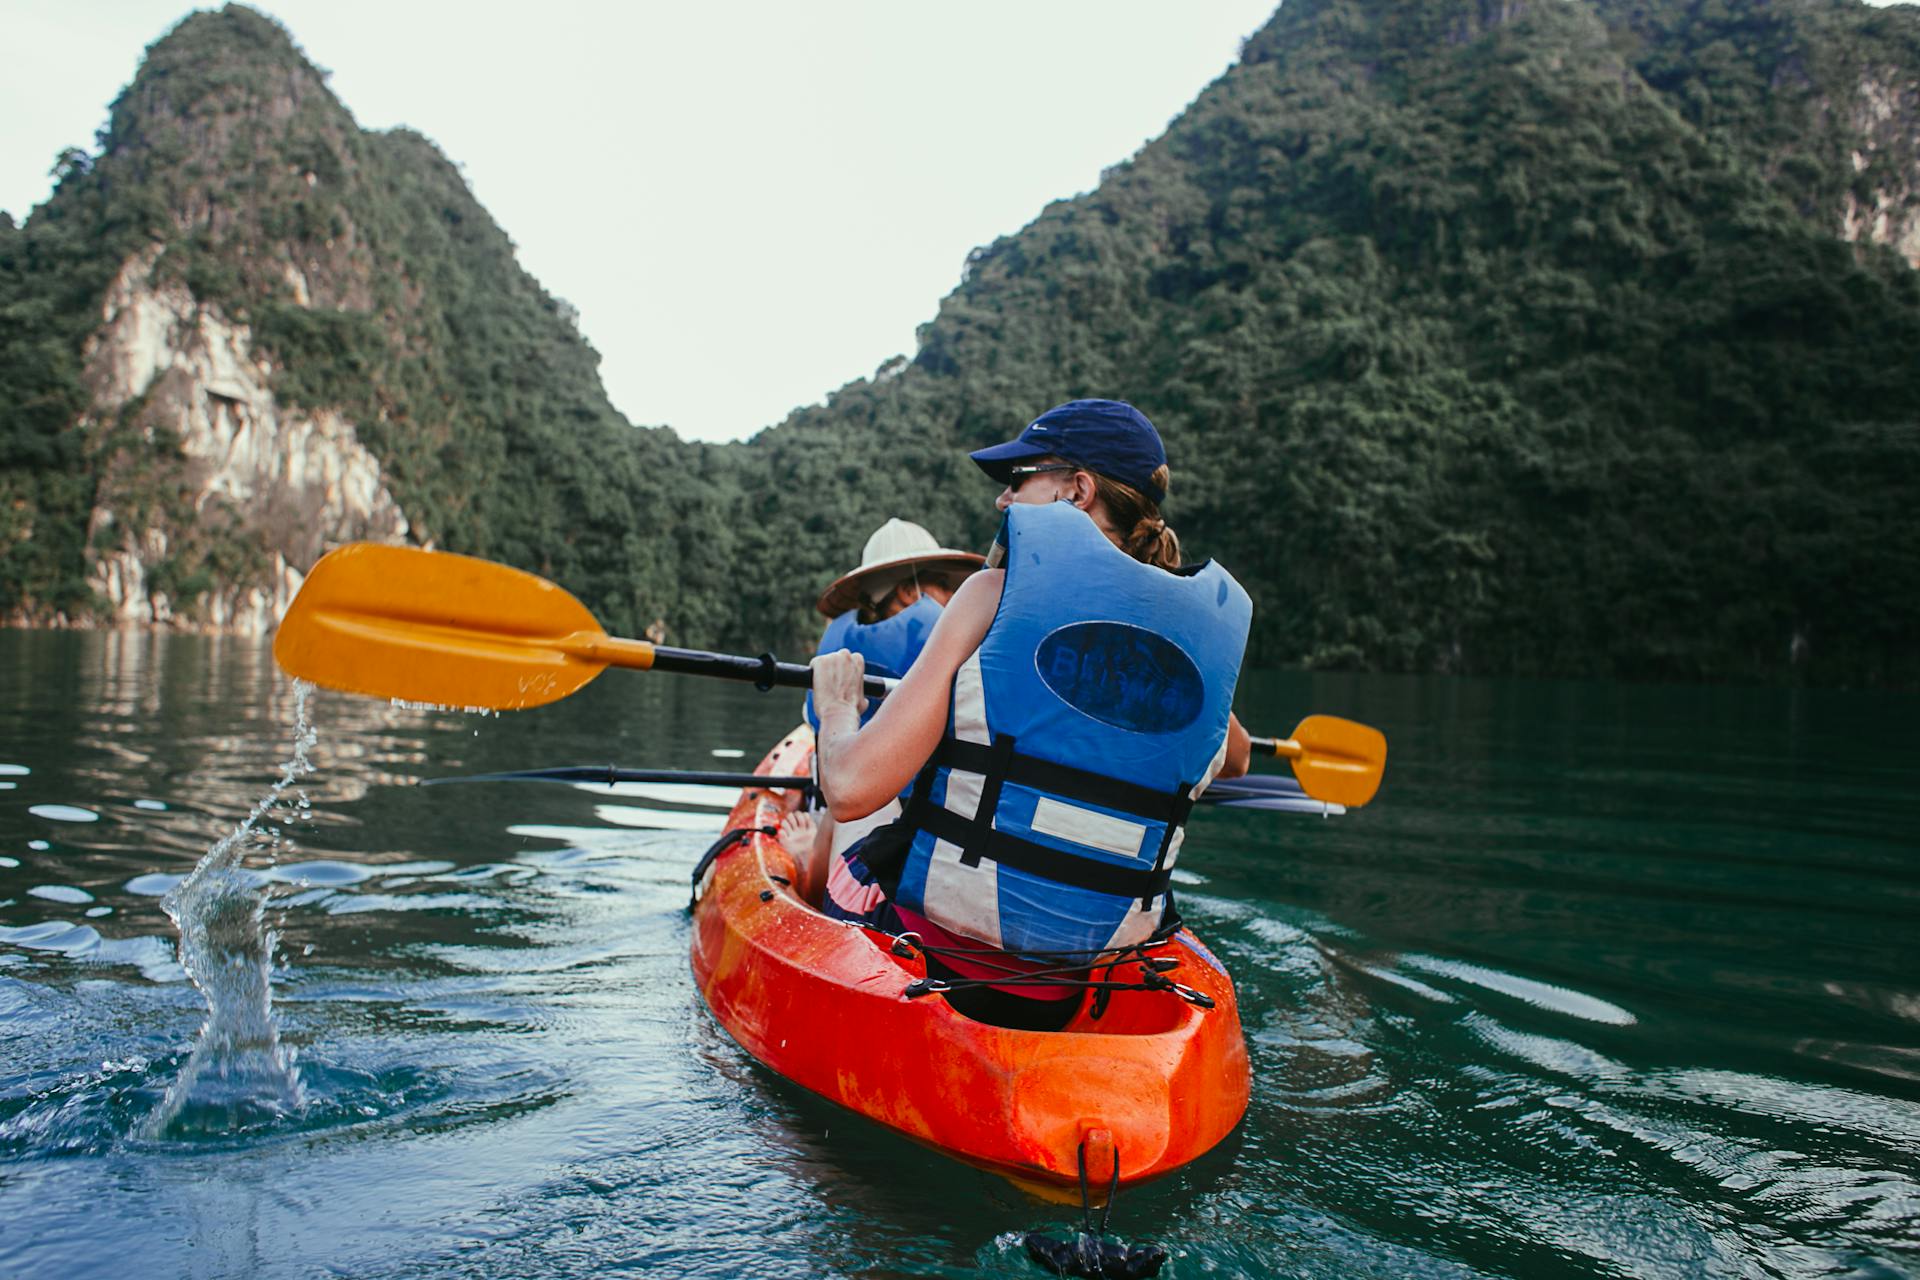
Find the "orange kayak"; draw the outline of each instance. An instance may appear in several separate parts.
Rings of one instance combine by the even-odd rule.
[[[1038,1032],[988,1025],[957,1013],[938,993],[909,998],[905,990],[927,972],[918,951],[881,933],[829,918],[798,896],[795,859],[776,837],[758,832],[719,853],[697,886],[690,960],[696,981],[718,1021],[746,1051],[778,1075],[948,1155],[1043,1191],[1077,1185],[1082,1145],[1091,1181],[1104,1187],[1117,1154],[1121,1184],[1135,1183],[1179,1168],[1209,1151],[1236,1126],[1248,1106],[1250,1074],[1233,984],[1215,957],[1186,929],[1147,954],[1179,962],[1168,976],[1212,1000],[1209,1010],[1164,991],[1115,991],[1097,1018],[1090,997],[1063,1031]],[[802,799],[798,791],[748,788],[732,812],[728,829],[773,828]],[[771,750],[755,772],[780,778],[807,774],[814,741],[804,725]],[[1112,980],[1139,982],[1139,961],[1120,964]]]

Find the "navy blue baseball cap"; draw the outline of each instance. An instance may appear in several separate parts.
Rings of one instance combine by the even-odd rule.
[[[1134,488],[1158,504],[1165,500],[1165,491],[1151,480],[1154,472],[1167,463],[1164,448],[1157,430],[1146,416],[1128,403],[1101,399],[1079,399],[1056,406],[1032,421],[1014,441],[971,452],[970,457],[994,480],[1007,484],[1013,466],[1044,456],[1057,456]]]

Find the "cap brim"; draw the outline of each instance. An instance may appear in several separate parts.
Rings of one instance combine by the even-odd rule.
[[[905,577],[903,571],[909,566],[926,575],[969,575],[983,566],[985,558],[978,554],[947,549],[937,554],[907,557],[868,566],[835,580],[820,596],[815,608],[830,620],[861,605],[861,584],[876,575],[890,573]]]
[[[969,456],[989,477],[1003,484],[1009,481],[1011,468],[1021,462],[1049,455],[1054,451],[1048,447],[1018,440],[974,451]]]

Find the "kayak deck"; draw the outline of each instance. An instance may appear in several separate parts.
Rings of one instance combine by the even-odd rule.
[[[1187,929],[1147,954],[1180,962],[1170,976],[1214,1001],[1207,1010],[1160,991],[1114,991],[1097,1018],[1089,998],[1063,1031],[1021,1031],[978,1022],[957,1012],[938,993],[909,998],[905,988],[926,974],[920,953],[882,933],[828,918],[799,896],[795,860],[776,835],[758,831],[718,856],[697,891],[690,959],[696,981],[718,1021],[755,1059],[793,1082],[944,1153],[1026,1183],[1057,1188],[1077,1184],[1079,1149],[1086,1143],[1090,1181],[1103,1187],[1116,1151],[1122,1184],[1153,1178],[1194,1160],[1225,1138],[1246,1111],[1251,1077],[1232,982],[1219,962]],[[773,829],[801,800],[800,792],[748,788],[730,816],[729,829]],[[812,733],[803,725],[774,748],[755,771],[770,776],[806,775],[812,751]],[[1138,961],[1119,964],[1114,981],[1138,981]]]

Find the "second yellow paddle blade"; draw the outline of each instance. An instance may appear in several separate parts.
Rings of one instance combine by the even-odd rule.
[[[330,689],[463,708],[515,709],[540,705],[566,697],[599,674],[606,664],[573,657],[566,642],[600,632],[594,616],[568,592],[543,578],[485,560],[413,548],[355,542],[327,554],[315,565],[281,622],[274,644],[275,659],[287,673]]]
[[[1301,754],[1292,760],[1293,769],[1304,790],[1313,797],[1355,808],[1368,804],[1378,789],[1386,760],[1386,738],[1375,728],[1339,717],[1316,715],[1301,720],[1292,737],[1301,747]]]

